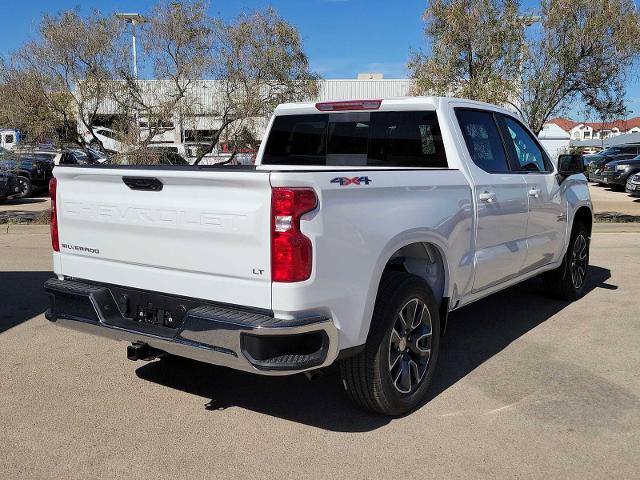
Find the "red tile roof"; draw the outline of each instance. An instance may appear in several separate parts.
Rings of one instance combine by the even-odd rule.
[[[569,119],[564,118],[560,117],[556,117],[558,118],[553,118],[548,120],[546,123],[554,123],[567,132],[579,124],[578,122],[575,122]]]
[[[636,127],[640,127],[640,117],[635,117],[624,120],[617,120],[610,122],[576,122],[572,120],[560,117],[549,119],[546,123],[554,123],[567,132],[576,126],[583,124],[589,126],[595,131],[610,130],[617,127],[622,133]]]

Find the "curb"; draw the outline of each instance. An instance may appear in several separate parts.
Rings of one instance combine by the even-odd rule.
[[[593,233],[640,233],[640,223],[636,222],[624,223],[601,223],[595,222],[592,229]]]

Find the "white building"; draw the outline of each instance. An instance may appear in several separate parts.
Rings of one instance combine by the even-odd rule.
[[[196,109],[187,116],[175,111],[172,120],[164,124],[164,133],[155,137],[154,141],[181,143],[200,140],[205,142],[220,126],[220,119],[209,113],[215,111],[217,93],[220,83],[214,80],[202,80],[195,85],[191,93],[196,99]],[[319,95],[315,101],[322,101],[360,99],[376,99],[408,96],[411,82],[407,79],[384,79],[378,74],[364,74],[360,79],[324,80],[320,82]],[[141,80],[142,88],[149,104],[159,103],[171,93],[171,84],[165,81],[149,80]],[[102,101],[98,111],[97,119],[101,126],[109,127],[116,124],[120,114],[117,102],[110,100]],[[260,140],[266,126],[265,121],[258,120],[254,133]],[[146,126],[146,118],[140,118],[140,125],[143,130]]]
[[[538,137],[541,143],[545,148],[553,161],[557,162],[558,155],[567,152],[569,148],[571,139],[570,134],[554,123],[549,123],[544,126]]]

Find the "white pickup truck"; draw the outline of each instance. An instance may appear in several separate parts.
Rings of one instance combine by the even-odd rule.
[[[530,277],[542,275],[552,295],[575,300],[585,293],[593,209],[580,157],[562,156],[555,167],[535,137],[512,113],[497,107],[457,98],[414,98],[279,105],[253,167],[88,165],[56,167],[51,187],[54,278],[45,283],[52,302],[46,316],[54,323],[130,342],[128,357],[135,360],[176,355],[264,375],[290,374],[324,368],[338,361],[348,395],[362,407],[388,415],[401,415],[420,404],[431,381],[449,312]]]

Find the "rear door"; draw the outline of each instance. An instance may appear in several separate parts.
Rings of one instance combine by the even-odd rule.
[[[511,170],[495,116],[492,112],[479,110],[455,108],[455,112],[470,156],[469,169],[474,181],[474,194],[476,198],[477,223],[475,245],[475,275],[473,290],[477,291],[498,284],[518,275],[524,264],[526,253],[526,231],[528,211],[526,184],[522,175]]]
[[[54,170],[57,180],[60,253],[56,261],[56,273],[78,278],[166,293],[267,309],[271,307],[270,260],[270,207],[271,191],[268,172],[248,171],[213,171],[205,169],[145,169],[59,166]]]
[[[563,201],[554,168],[536,139],[523,125],[520,121],[508,116],[501,116],[500,123],[506,139],[508,153],[512,156],[516,168],[521,172],[526,183],[529,209],[528,221],[526,233],[527,241],[527,253],[525,263],[525,270],[532,270],[548,264],[558,258],[563,245],[567,219],[564,213],[566,207]]]

